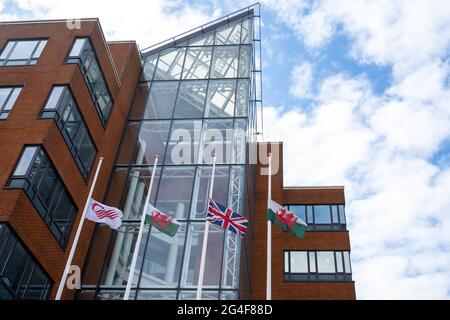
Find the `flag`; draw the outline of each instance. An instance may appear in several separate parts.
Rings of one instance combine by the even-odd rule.
[[[180,226],[177,220],[172,217],[168,215],[163,213],[150,204],[147,212],[146,223],[151,224],[159,230],[164,233],[170,236],[170,237],[174,237],[178,230]]]
[[[91,198],[86,215],[86,219],[96,222],[105,224],[109,226],[113,229],[118,229],[122,223],[122,219],[123,215],[122,211],[116,208],[107,206]]]
[[[273,223],[281,227],[283,230],[293,234],[298,237],[302,238],[304,237],[304,233],[307,227],[307,224],[293,213],[289,211],[275,202],[269,199],[268,217]]]
[[[233,232],[242,237],[244,236],[247,229],[248,221],[247,219],[234,212],[230,209],[223,206],[210,199],[207,216],[207,221],[213,224],[220,226],[226,230],[229,230]]]

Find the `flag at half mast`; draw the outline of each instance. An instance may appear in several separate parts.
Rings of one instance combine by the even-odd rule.
[[[170,237],[174,237],[178,230],[180,226],[176,219],[160,211],[150,204],[149,204],[147,213],[146,222],[147,224],[151,224],[155,227],[160,231],[170,236]]]
[[[304,233],[307,227],[307,224],[293,213],[288,210],[277,203],[269,199],[268,218],[272,222],[280,227],[284,230],[300,238],[304,238]]]

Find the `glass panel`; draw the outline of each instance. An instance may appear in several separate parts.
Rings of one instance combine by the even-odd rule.
[[[234,113],[235,106],[236,88],[236,80],[214,80],[210,82],[208,92],[208,98],[206,104],[205,117],[209,117],[213,118],[218,117],[232,117]]]
[[[16,60],[14,59],[21,60],[28,60],[31,56],[35,48],[38,43],[38,41],[34,40],[30,41],[17,41],[15,46],[11,54],[8,58],[10,60]]]
[[[311,273],[315,273],[316,271],[316,265],[315,252],[309,252],[309,272]]]
[[[144,118],[147,119],[151,119],[172,118],[173,111],[175,103],[177,91],[178,91],[178,81],[173,82],[153,82],[150,91],[150,95],[147,101],[145,109]]]
[[[188,291],[180,291],[179,298],[179,300],[195,300],[196,298],[196,292],[195,290],[192,290]],[[219,295],[218,292],[219,291],[207,291],[203,290],[202,292],[201,299],[204,300],[218,300]]]
[[[339,223],[338,216],[338,207],[336,205],[332,205],[331,207],[332,215],[332,222],[333,224],[337,224]]]
[[[330,206],[328,205],[315,205],[314,208],[315,223],[318,224],[329,224],[331,223],[330,210]]]
[[[314,223],[313,218],[313,206],[309,205],[307,207],[307,224],[312,224]]]
[[[233,144],[232,149],[233,155],[232,162],[239,164],[244,164],[246,159],[246,141],[247,123],[247,119],[235,119],[235,127],[233,133]]]
[[[64,234],[70,230],[66,230],[67,226],[70,228],[73,216],[74,210],[73,206],[68,196],[63,189],[57,206],[54,212],[54,222],[58,227],[60,231]]]
[[[184,219],[188,217],[189,210],[191,202],[191,198],[193,186],[195,169],[194,167],[165,167],[162,175],[157,197],[156,206],[159,210],[172,216],[178,219]],[[176,193],[172,191],[176,189]]]
[[[244,18],[242,22],[242,28],[241,43],[246,44],[250,44],[252,40],[252,19],[248,18]]]
[[[152,290],[147,291],[143,290],[139,290],[137,298],[137,300],[175,300],[176,298],[177,292],[174,290],[156,290],[158,291]]]
[[[249,46],[241,46],[240,52],[239,69],[239,77],[244,77],[242,78],[249,77],[250,75],[250,67],[251,51],[251,47]]]
[[[10,97],[8,101],[4,107],[4,110],[11,110],[13,107],[21,91],[21,88],[14,88]],[[0,104],[1,106],[1,101]]]
[[[13,46],[14,46],[15,42],[13,41],[9,41],[3,51],[0,57],[0,59],[6,59],[6,58],[8,55]]]
[[[20,243],[16,241],[14,248],[1,275],[2,277],[2,281],[6,283],[10,289],[14,292],[18,289],[19,282],[25,269],[29,257],[27,253],[23,247]]]
[[[169,134],[170,126],[170,121],[143,121],[140,129],[137,143],[137,147],[135,151],[134,150],[135,155],[133,159],[133,164],[153,164],[155,160],[156,155],[159,155],[161,160],[163,158],[166,147]],[[131,144],[128,148],[132,147]],[[124,145],[123,148],[127,148]]]
[[[156,66],[158,54],[156,54],[145,58],[143,69],[143,76],[144,80],[152,80],[154,72],[156,68]]]
[[[166,153],[164,162],[167,164],[190,164],[197,163],[199,148],[199,144],[202,128],[202,120],[179,120],[177,121],[173,121],[170,135],[169,144]]]
[[[291,273],[307,273],[308,271],[308,267],[307,252],[303,251],[291,251],[290,253]]]
[[[23,152],[21,156],[20,160],[14,172],[14,176],[22,176],[26,174],[27,170],[29,167],[37,148],[38,147],[26,147]]]
[[[79,158],[83,164],[84,167],[87,172],[87,174],[90,170],[96,154],[96,150],[87,132],[87,130],[79,146]]]
[[[55,109],[58,107],[58,103],[61,96],[61,95],[66,88],[65,86],[57,86],[53,87],[52,91],[48,99],[44,109]]]
[[[237,300],[238,298],[238,293],[235,291],[222,291],[221,294],[220,299],[223,300]]]
[[[74,43],[71,51],[69,55],[71,57],[76,57],[80,56],[81,50],[82,50],[84,45],[86,41],[86,39],[84,38],[77,38]]]
[[[284,272],[287,273],[289,272],[289,253],[290,252],[286,251],[284,253]]]
[[[182,71],[182,67],[184,59],[185,48],[178,48],[172,49],[173,48],[162,51],[160,56],[158,60],[156,71],[154,78],[156,80],[169,80],[180,79]]]
[[[214,40],[214,31],[211,32],[197,36],[189,40],[189,46],[197,46],[212,45]]]
[[[189,227],[189,232],[186,244],[185,252],[185,258],[183,270],[181,286],[195,287],[198,283],[198,277],[200,262],[202,246],[204,234],[205,223],[191,223]],[[220,283],[220,272],[223,253],[222,254],[224,235],[224,229],[210,225],[208,239],[208,243],[205,261],[204,284],[205,287],[218,287]]]
[[[289,205],[289,211],[293,212],[295,215],[304,221],[306,221],[306,206],[302,205]]]
[[[215,152],[216,156],[216,162],[219,164],[230,164],[231,160],[233,132],[233,120],[205,120],[204,127],[203,142],[204,140],[203,157],[203,163],[212,163],[212,157]]]
[[[337,251],[339,252],[335,252],[336,258],[336,264],[337,272],[340,273],[344,272],[343,266],[342,253],[342,252]]]
[[[184,65],[183,70],[183,79],[204,79],[208,78],[212,55],[212,47],[207,48],[188,48]]]
[[[319,251],[317,252],[317,256],[318,272],[321,273],[335,273],[334,251]]]
[[[191,219],[204,219],[205,217],[209,202],[209,188],[211,180],[211,175],[212,167],[198,167],[196,172],[195,183],[193,193],[193,198]],[[227,206],[228,182],[229,168],[218,166],[215,171],[213,195],[214,200],[223,205]]]
[[[48,166],[45,171],[44,175],[40,184],[38,188],[39,194],[41,198],[48,207],[49,205],[53,195],[53,191],[54,191],[58,184],[59,180],[54,169],[55,168]]]
[[[217,29],[216,34],[215,41],[215,45],[234,44],[239,44],[240,42],[241,26],[240,20],[227,25],[223,26]]]
[[[347,273],[351,273],[351,268],[350,257],[350,253],[348,251],[344,251],[343,253],[344,261],[345,272]]]
[[[7,100],[10,93],[12,89],[13,88],[0,88],[0,111],[1,111]]]
[[[120,146],[119,152],[117,158],[116,164],[128,164],[132,161],[135,163],[140,164],[143,158],[142,153],[140,154],[134,150],[137,140],[141,123],[136,121],[135,123],[131,121],[127,123],[127,127],[123,136]],[[132,156],[134,151],[134,157]]]
[[[140,287],[177,287],[179,280],[184,245],[186,233],[186,223],[182,223],[178,231],[174,237],[170,237],[153,227],[151,229],[142,270],[140,282]]]
[[[47,282],[47,278],[42,271],[37,265],[30,280],[28,288],[23,297],[23,299],[30,300],[40,300],[44,293],[46,288]]]
[[[203,114],[205,102],[206,94],[207,81],[182,81],[180,85],[178,96],[175,109],[174,118],[201,118]]]
[[[237,94],[236,109],[235,116],[245,116],[247,115],[247,111],[249,107],[249,80],[241,79],[238,80],[237,90]]]
[[[339,213],[340,223],[342,224],[346,224],[345,209],[345,205],[339,205]]]
[[[39,58],[47,42],[47,40],[44,40],[40,41],[38,46],[34,53],[33,54],[33,58],[35,59]]]
[[[238,66],[239,46],[228,46],[226,47],[215,47],[213,57],[211,74],[211,78],[236,78],[238,74]]]

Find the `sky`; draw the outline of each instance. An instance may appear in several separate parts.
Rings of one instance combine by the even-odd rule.
[[[284,182],[285,186],[345,185],[347,217],[352,247],[352,267],[358,299],[450,299],[450,106],[450,2],[434,0],[340,0],[267,0],[262,2],[262,34],[264,117],[264,139],[284,142]],[[99,17],[107,40],[137,40],[139,47],[144,48],[251,4],[253,2],[204,0],[196,1],[128,0],[124,6],[123,1],[0,0],[0,21],[35,19]]]

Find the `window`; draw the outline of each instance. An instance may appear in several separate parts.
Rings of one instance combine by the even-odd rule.
[[[93,100],[103,126],[105,126],[109,118],[113,103],[111,96],[99,64],[93,47],[88,38],[77,38],[74,43],[67,59],[66,63],[74,63],[78,64],[83,75],[89,91]]]
[[[8,183],[8,187],[13,188],[22,188],[28,196],[58,242],[64,247],[67,242],[73,222],[74,215],[77,209],[63,183],[44,150],[41,146],[26,146]]]
[[[37,264],[34,258],[32,257],[9,227],[5,224],[0,224],[0,300],[40,300],[47,299],[51,285],[50,279]]]
[[[0,56],[0,66],[13,66],[34,65],[36,64],[48,40],[12,40],[7,43],[2,52]]]
[[[84,179],[87,180],[95,158],[97,151],[76,103],[70,90],[67,86],[54,86],[41,115],[42,118],[53,118],[56,122],[73,156],[76,163],[79,168]]]
[[[350,256],[348,251],[284,251],[284,281],[352,281],[350,262]]]
[[[345,205],[286,205],[285,207],[290,211],[297,215],[297,216],[308,224],[307,231],[318,230],[322,231],[327,230],[346,230],[345,209]]]
[[[11,111],[20,93],[22,88],[20,87],[0,87],[0,119],[6,119]]]

